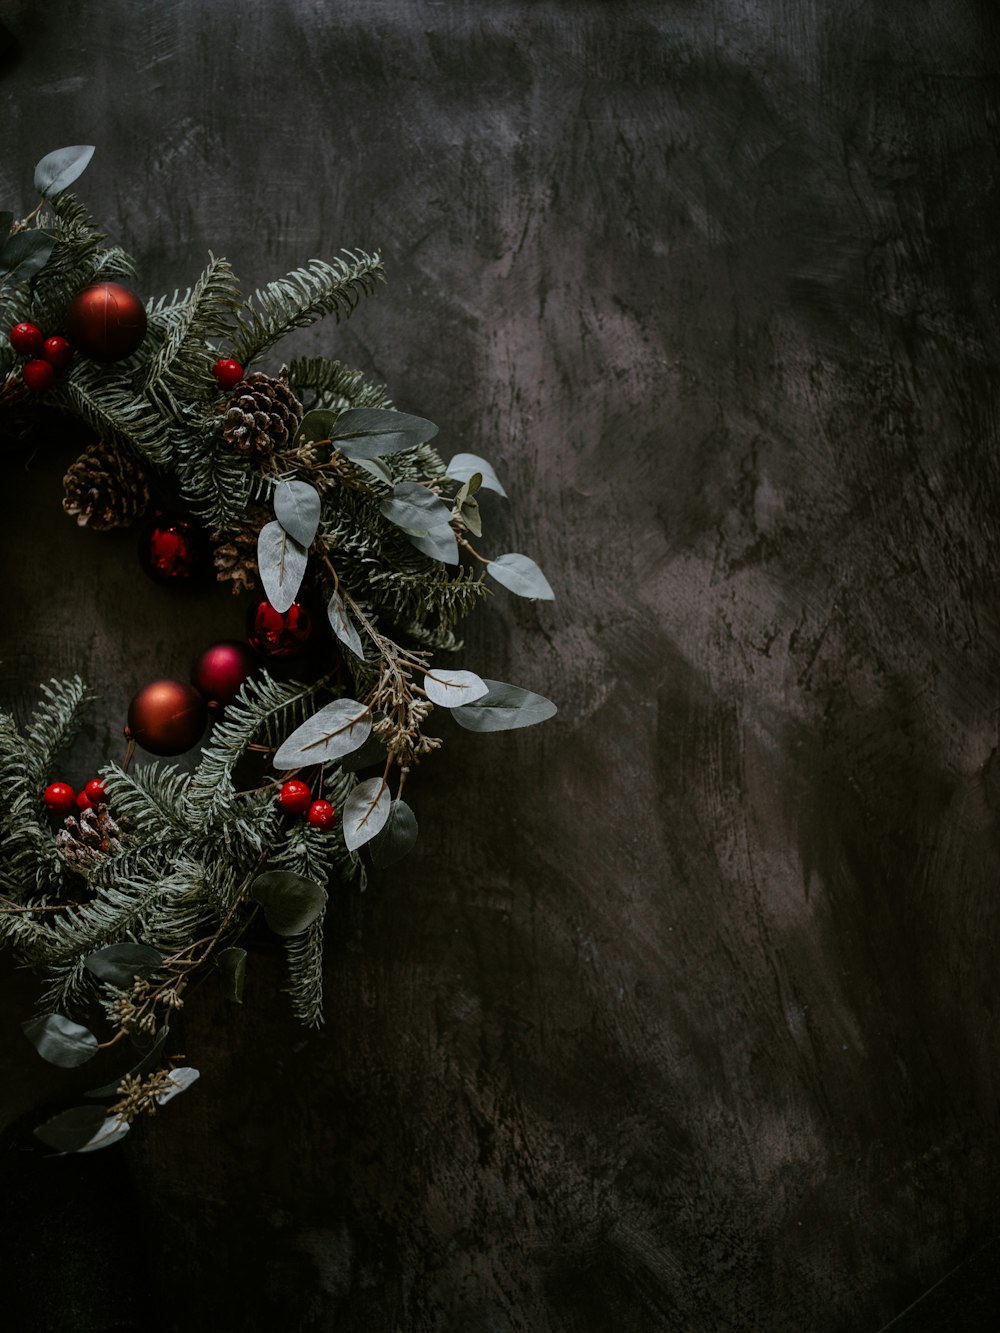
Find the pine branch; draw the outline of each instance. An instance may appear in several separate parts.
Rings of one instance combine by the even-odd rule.
[[[217,355],[206,340],[228,333],[234,314],[240,303],[240,292],[229,263],[210,254],[210,263],[198,279],[188,298],[170,321],[163,342],[146,366],[142,382],[152,401],[165,402],[179,419],[184,420],[186,414],[179,414],[174,397],[163,395],[163,390],[196,398],[214,394],[215,386],[211,376],[211,367]]]
[[[383,387],[368,382],[362,372],[347,366],[338,360],[317,357],[293,359],[287,368],[289,383],[303,403],[307,411],[317,408],[340,410],[347,408],[390,408],[392,404]]]

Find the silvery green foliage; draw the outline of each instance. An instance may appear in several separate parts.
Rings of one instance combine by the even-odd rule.
[[[490,561],[486,570],[495,580],[514,593],[528,599],[553,600],[555,595],[543,573],[536,563],[527,556],[517,553],[509,553]]]
[[[51,197],[59,193],[75,181],[87,167],[95,151],[94,146],[73,146],[52,151],[44,156],[36,165],[34,176],[34,186],[40,195]]]
[[[312,543],[319,525],[322,505],[319,494],[311,484],[298,480],[280,482],[275,489],[274,504],[276,517],[283,529],[303,547],[307,549]]]
[[[357,657],[363,660],[364,656],[363,648],[360,636],[348,613],[342,597],[336,591],[331,595],[327,608],[328,620],[338,640],[342,643]]]
[[[283,613],[289,609],[295,600],[304,577],[308,561],[308,553],[305,547],[289,534],[278,520],[266,524],[260,531],[257,551],[260,576],[269,601],[276,610]]]
[[[350,794],[343,808],[343,826],[345,842],[349,850],[355,851],[376,836],[387,822],[392,802],[388,785],[384,779],[376,777],[359,783]]]
[[[358,749],[367,740],[372,728],[371,709],[353,699],[340,698],[326,705],[295,730],[281,745],[274,757],[275,768],[287,770],[310,764],[323,763],[340,759]]]
[[[448,708],[458,708],[487,695],[488,687],[478,675],[469,671],[438,668],[424,676],[423,686],[428,698],[433,703]]]

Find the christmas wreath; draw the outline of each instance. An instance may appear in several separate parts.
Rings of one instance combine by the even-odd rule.
[[[88,1151],[120,1140],[137,1114],[154,1111],[199,1076],[171,1051],[170,1027],[195,978],[213,974],[234,1001],[241,998],[248,954],[239,942],[256,916],[285,941],[293,1012],[308,1026],[321,1024],[323,920],[330,884],[393,864],[413,847],[418,823],[403,793],[413,766],[442,743],[426,729],[432,711],[445,708],[468,731],[490,732],[538,723],[556,712],[553,703],[528,690],[445,664],[439,658],[460,648],[456,627],[494,582],[528,599],[553,596],[538,566],[523,554],[482,555],[479,493],[504,490],[487,460],[459,452],[446,464],[432,444],[437,426],[393,408],[383,389],[334,358],[299,358],[270,373],[260,363],[287,333],[329,315],[347,317],[384,277],[378,254],[347,253],[331,262],[316,259],[244,299],[226,259],[213,257],[187,294],[143,302],[129,287],[135,276],[131,257],[106,240],[70,187],[93,156],[89,146],[47,154],[34,171],[40,203],[28,217],[0,214],[0,300],[10,332],[0,338],[0,431],[28,439],[43,410],[69,414],[88,427],[90,442],[65,476],[63,508],[81,524],[102,530],[141,521],[153,494],[173,491],[185,511],[153,514],[141,538],[146,571],[163,582],[185,581],[203,559],[238,594],[262,588],[249,608],[247,641],[212,644],[198,659],[190,681],[158,680],[139,686],[129,707],[122,760],[106,762],[79,793],[59,779],[58,758],[89,699],[81,679],[49,681],[25,726],[0,713],[0,936],[48,978],[39,1011],[23,1028],[43,1059],[72,1068],[113,1047],[117,1073],[34,1132],[58,1151]],[[193,767],[165,762],[201,742],[210,716],[215,719]],[[308,649],[314,666],[290,679],[290,669]],[[157,757],[137,764],[136,747]]]

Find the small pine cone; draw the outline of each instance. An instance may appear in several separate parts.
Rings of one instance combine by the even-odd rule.
[[[149,498],[148,486],[141,468],[130,456],[116,450],[102,441],[97,441],[89,446],[70,467],[63,480],[64,493],[63,508],[69,514],[75,516],[77,524],[101,531],[127,526],[145,512]]]
[[[228,399],[223,418],[225,440],[240,453],[262,459],[282,448],[290,441],[303,416],[303,407],[285,380],[255,372],[237,385]]]
[[[247,523],[239,529],[214,533],[212,537],[213,557],[217,580],[221,582],[231,581],[233,595],[253,590],[257,583],[257,546],[260,529],[271,519],[269,513],[259,506],[247,510]]]
[[[84,875],[107,857],[123,849],[128,835],[123,827],[124,821],[116,821],[105,803],[82,810],[78,817],[68,816],[55,836],[57,848],[71,870]]]

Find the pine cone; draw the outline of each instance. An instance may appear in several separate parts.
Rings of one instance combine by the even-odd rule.
[[[102,803],[82,811],[78,817],[68,816],[55,836],[56,845],[71,871],[85,875],[107,857],[123,849],[127,838],[123,823],[115,820],[106,804]]]
[[[128,455],[119,452],[101,440],[89,446],[70,467],[63,480],[64,493],[63,508],[68,514],[76,516],[77,524],[100,531],[127,526],[144,513],[150,497],[145,477],[139,465]]]
[[[233,595],[255,589],[257,582],[257,546],[260,529],[271,519],[269,513],[261,507],[251,507],[246,514],[246,524],[239,529],[212,534],[213,558],[217,581],[231,581]]]
[[[277,379],[258,372],[250,375],[235,388],[228,400],[223,419],[225,440],[240,453],[259,458],[265,457],[289,443],[302,418],[304,408],[284,379]]]

